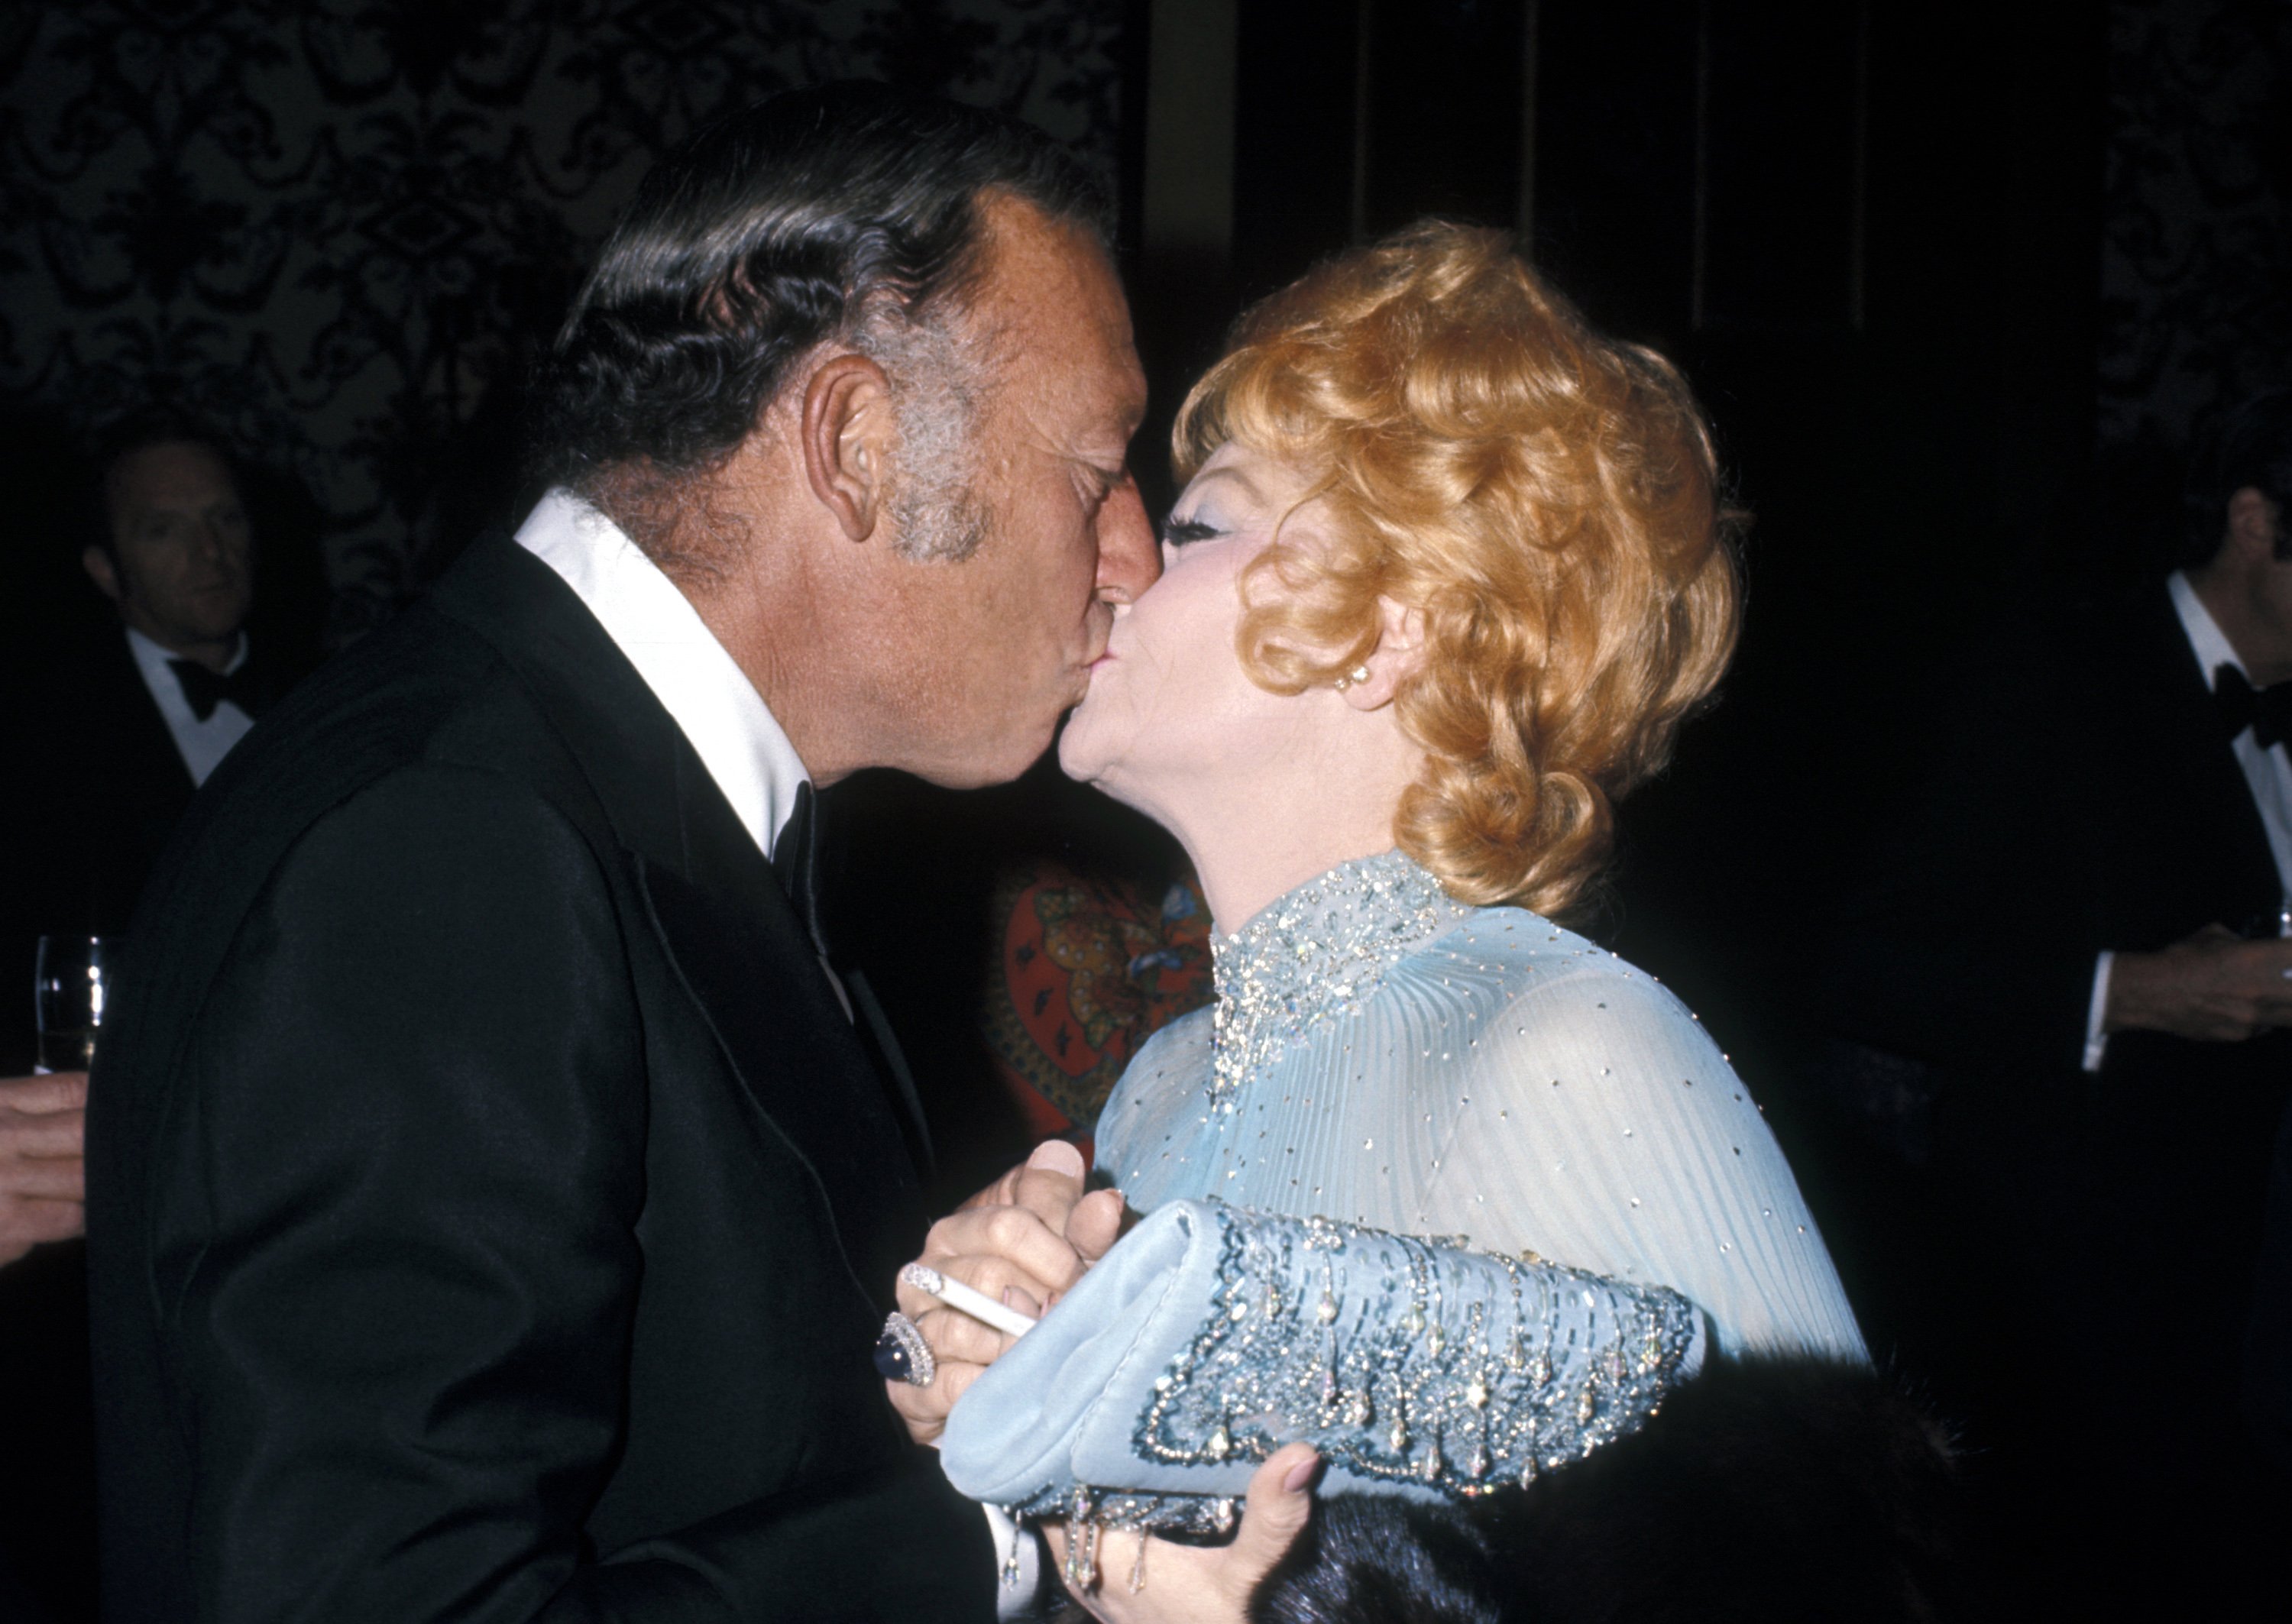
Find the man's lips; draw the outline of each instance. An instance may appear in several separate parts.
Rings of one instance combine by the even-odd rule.
[[[1089,662],[1085,668],[1086,673],[1094,675],[1103,667],[1113,663],[1118,657],[1110,651]]]

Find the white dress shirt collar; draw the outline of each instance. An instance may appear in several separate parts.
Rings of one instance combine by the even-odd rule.
[[[2245,776],[2265,832],[2288,909],[2292,907],[2292,758],[2282,743],[2262,747],[2254,730],[2247,728],[2231,741],[2231,749]],[[2231,665],[2250,682],[2248,671],[2183,572],[2175,572],[2168,582],[2173,599],[2208,688],[2213,688],[2219,666]]]
[[[2264,749],[2249,728],[2229,743],[2259,813],[2288,909],[2292,911],[2292,760],[2280,744]],[[2250,675],[2228,639],[2200,599],[2184,572],[2175,571],[2167,579],[2168,592],[2207,690],[2215,690],[2218,668],[2228,664],[2250,681]],[[2109,1041],[2105,1022],[2115,952],[2100,953],[2089,1001],[2084,1069],[2092,1073],[2102,1070]]]
[[[201,785],[253,726],[253,718],[230,699],[219,700],[206,719],[196,716],[172,663],[183,658],[131,626],[124,631],[132,656],[195,786]],[[239,671],[249,656],[248,640],[242,631],[224,674]]]
[[[130,625],[125,629],[129,644],[140,668],[147,671],[165,671],[171,680],[179,680],[172,670],[171,662],[189,657],[171,651]],[[248,640],[243,631],[238,637],[232,656],[227,663],[222,674],[228,675],[237,672],[246,663],[249,655]]]
[[[518,529],[516,541],[564,579],[671,716],[760,849],[770,858],[808,775],[794,747],[758,693],[681,591],[610,519],[561,487],[549,491]]]
[[[2231,665],[2249,680],[2249,674],[2229,640],[2204,605],[2184,571],[2175,571],[2168,579],[2168,588],[2176,611],[2199,663],[2207,689],[2215,688],[2216,670],[2223,664]]]

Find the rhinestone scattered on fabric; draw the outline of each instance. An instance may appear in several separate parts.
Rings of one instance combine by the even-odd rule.
[[[1625,1284],[1538,1259],[1473,1253],[1448,1240],[1400,1236],[1329,1220],[1275,1218],[1213,1205],[1223,1215],[1218,1289],[1194,1338],[1158,1377],[1130,1436],[1134,1453],[1150,1465],[1213,1466],[1262,1461],[1288,1440],[1309,1437],[1328,1461],[1358,1477],[1446,1498],[1471,1497],[1579,1459],[1642,1425],[1677,1381],[1700,1323],[1696,1309],[1673,1290]],[[1207,1533],[1231,1525],[1231,1501],[1201,1496],[1049,1487],[1013,1510],[1037,1516],[1085,1500],[1102,1524]]]
[[[1214,1112],[1231,1116],[1242,1082],[1321,1018],[1352,1009],[1380,984],[1391,966],[1472,911],[1449,897],[1431,874],[1398,850],[1341,864],[1286,894],[1255,915],[1239,932],[1212,940],[1215,1001],[1212,1018],[1213,1065],[1208,1093]]]

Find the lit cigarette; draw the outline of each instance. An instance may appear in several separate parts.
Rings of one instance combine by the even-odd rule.
[[[901,1280],[947,1305],[1014,1338],[1023,1335],[1037,1322],[955,1279],[919,1263],[909,1263],[900,1272]]]

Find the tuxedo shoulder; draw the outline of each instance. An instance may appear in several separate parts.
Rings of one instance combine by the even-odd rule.
[[[537,882],[534,864],[593,863],[599,843],[556,798],[515,774],[469,762],[424,757],[390,767],[317,815],[290,845],[285,864],[306,863],[319,851],[347,877],[362,865],[382,871],[380,879],[361,878],[359,883],[393,886],[388,872],[396,865],[425,877],[460,871],[464,881],[489,887]]]
[[[492,646],[450,620],[418,606],[314,675],[257,729],[214,776],[212,796],[222,816],[244,815],[250,807],[300,810],[306,822],[394,774],[420,768],[524,784],[545,799],[576,807],[590,800],[574,757],[524,679]]]
[[[395,871],[455,873],[486,894],[501,894],[510,866],[501,854],[524,841],[555,864],[548,871],[569,884],[617,848],[611,824],[574,758],[509,668],[481,642],[418,607],[322,671],[254,730],[196,796],[145,897],[149,929],[202,935],[218,918],[238,918],[267,887],[324,872],[338,888],[359,891],[361,863],[377,876]]]
[[[274,712],[266,729],[269,737],[303,750],[354,748],[405,758],[422,753],[456,728],[466,731],[473,720],[503,716],[522,687],[510,663],[485,639],[424,605],[416,605],[317,672]],[[522,707],[532,726],[538,721],[529,701]]]

